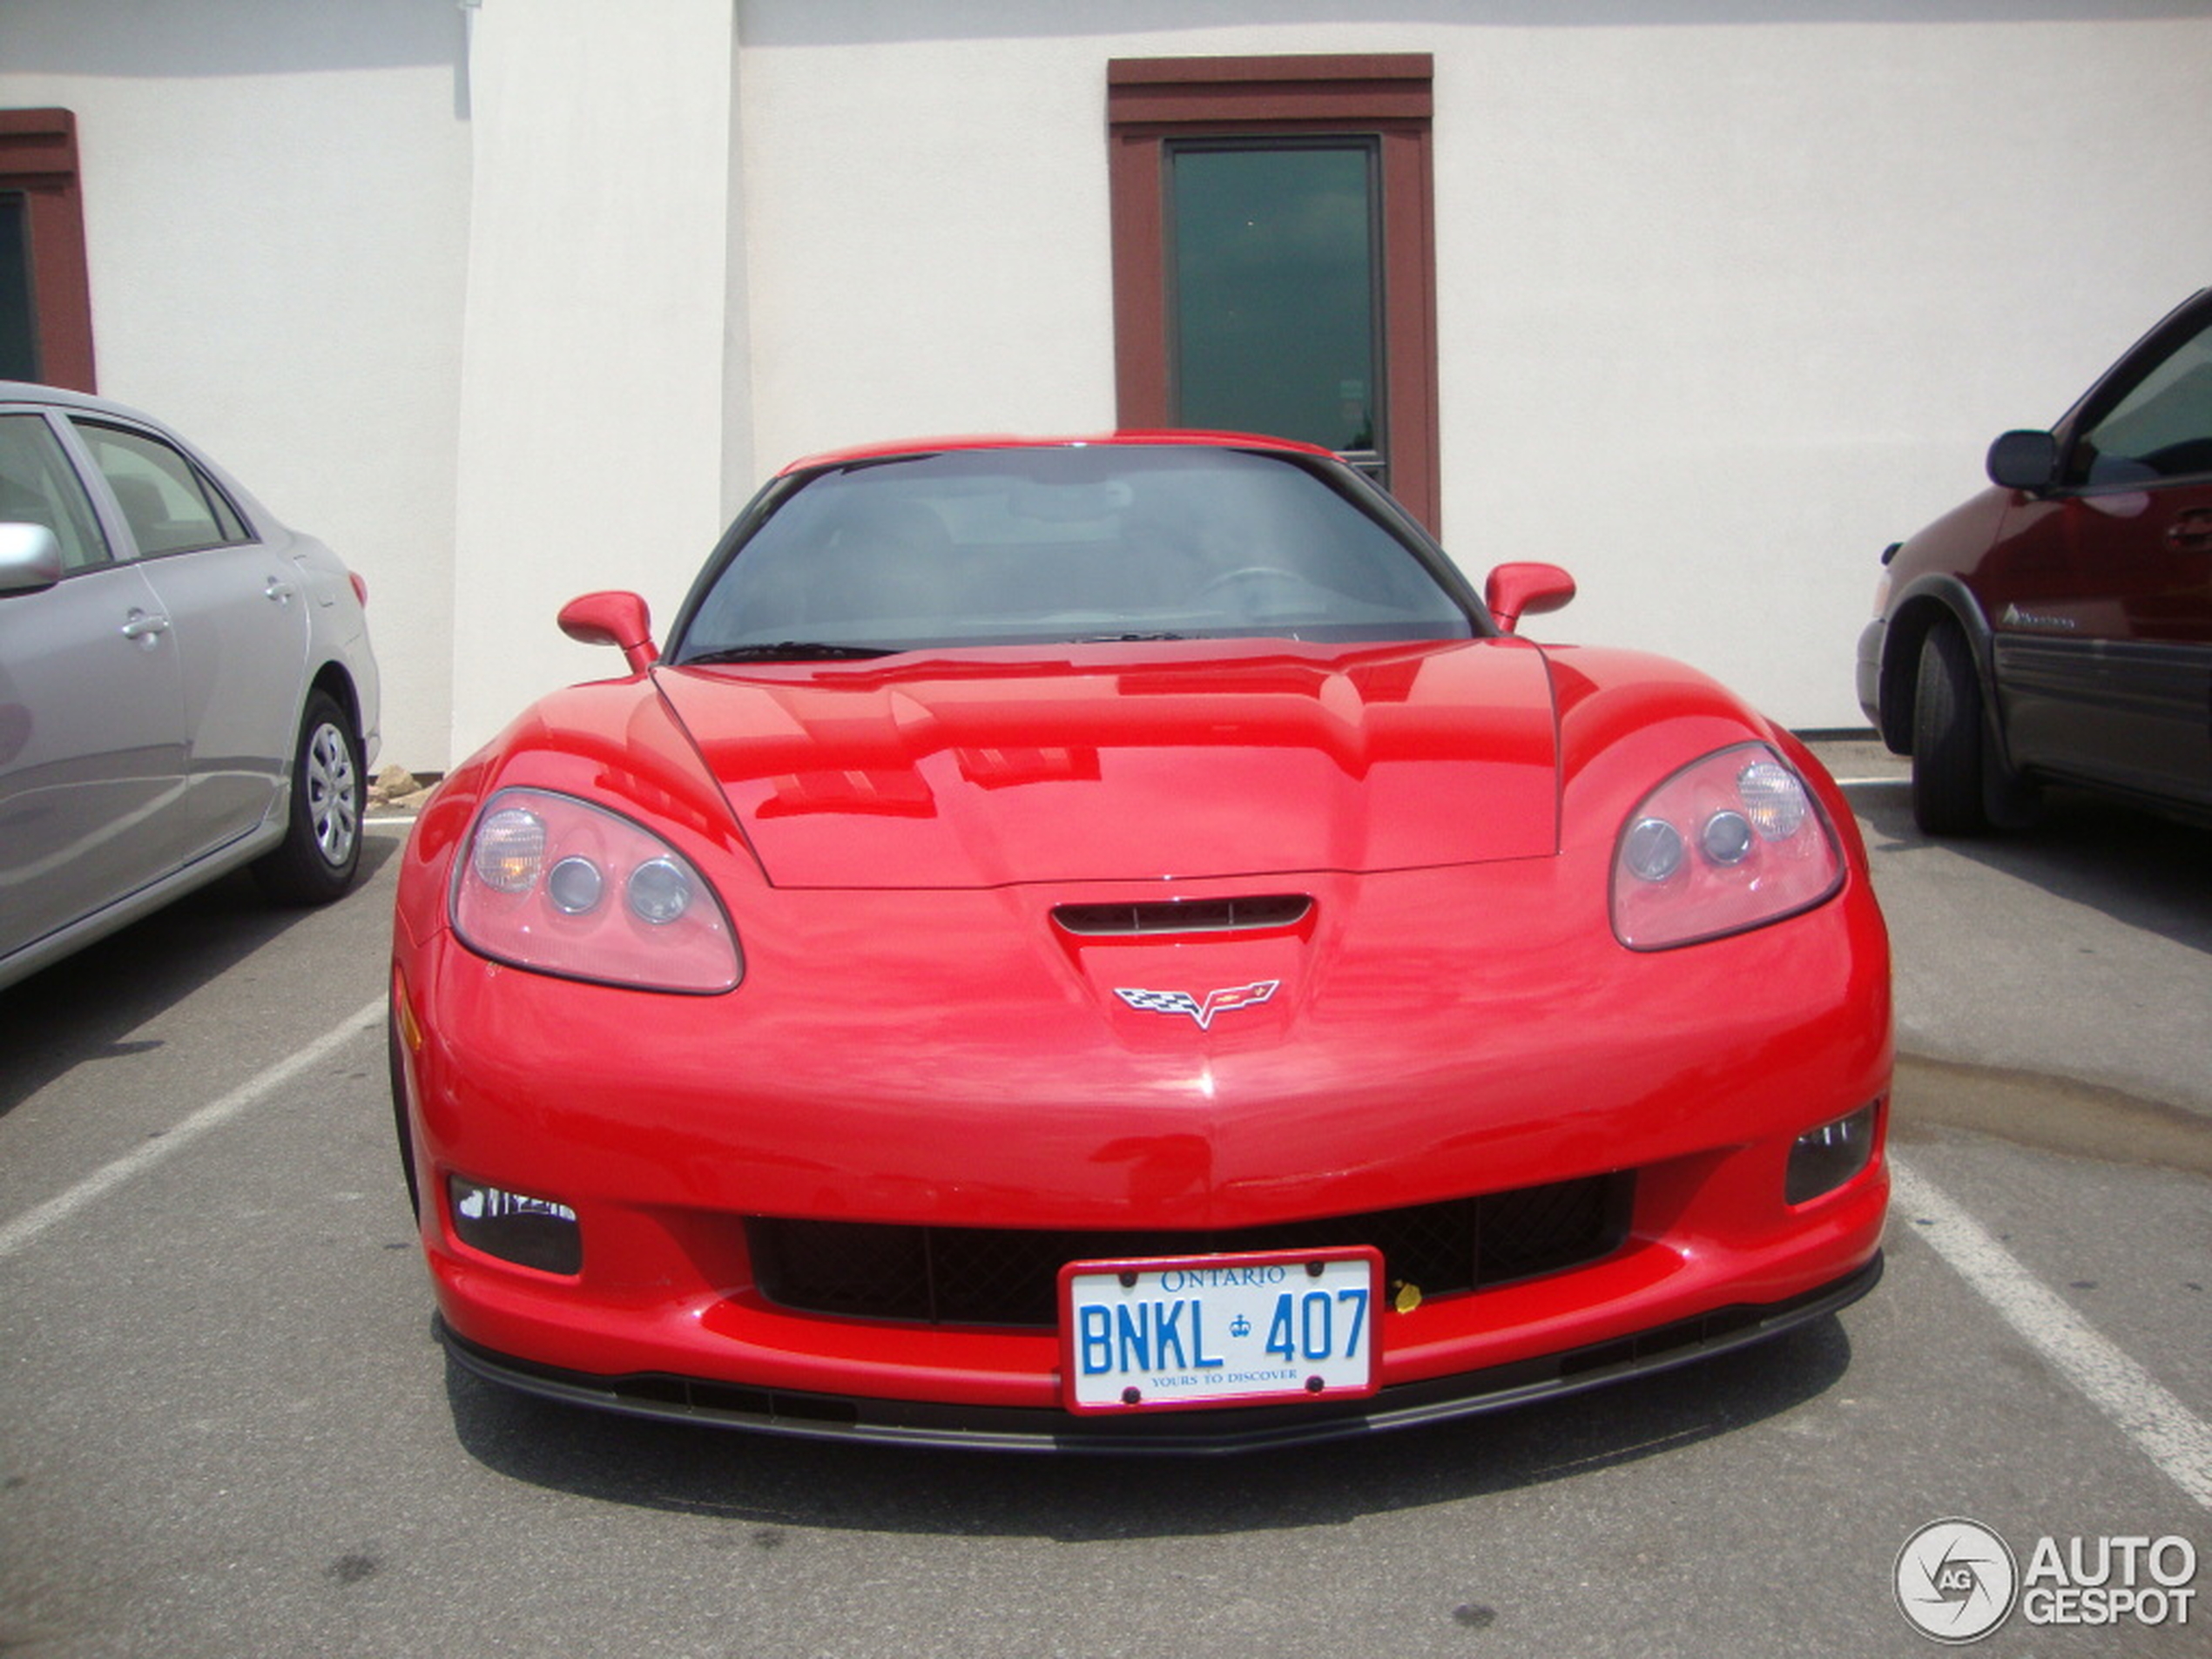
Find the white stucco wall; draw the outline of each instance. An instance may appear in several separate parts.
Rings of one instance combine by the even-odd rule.
[[[944,429],[1094,429],[1114,419],[1103,103],[1109,57],[1406,51],[1434,54],[1444,535],[1463,565],[1548,557],[1575,570],[1583,597],[1537,634],[1663,647],[1712,670],[1797,725],[1858,725],[1851,661],[1883,547],[1979,486],[1980,452],[2000,428],[2052,421],[2105,362],[2212,273],[2212,218],[2187,209],[2212,172],[2211,18],[2202,7],[1676,3],[1387,3],[1353,9],[1302,0],[1262,6],[1137,0],[1107,13],[1030,0],[741,0],[742,77],[758,448],[765,464],[837,442]]]
[[[380,0],[373,5],[302,5],[295,0],[209,0],[150,5],[126,0],[5,0],[0,6],[0,107],[67,107],[78,119],[99,389],[168,420],[240,476],[280,518],[330,543],[369,583],[371,627],[385,681],[385,757],[426,768],[443,765],[450,697],[455,409],[468,199],[468,128],[458,75],[463,24],[451,0]]]
[[[664,624],[726,519],[724,468],[751,468],[747,446],[725,441],[744,425],[745,397],[728,379],[746,347],[732,335],[732,250],[744,243],[732,219],[732,14],[728,0],[657,0],[650,6],[586,0],[490,0],[474,14],[469,52],[474,199],[464,325],[455,594],[454,758],[492,735],[531,697],[567,681],[623,671],[618,656],[564,640],[552,625],[559,606],[583,590],[626,587],[644,592]]]

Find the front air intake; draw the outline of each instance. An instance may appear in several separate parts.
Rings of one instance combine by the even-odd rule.
[[[1060,905],[1052,910],[1053,921],[1066,933],[1084,937],[1141,936],[1273,931],[1291,928],[1303,921],[1312,908],[1312,900],[1304,894],[1135,903]]]

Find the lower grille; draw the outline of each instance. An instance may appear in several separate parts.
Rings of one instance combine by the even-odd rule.
[[[749,1217],[745,1224],[757,1284],[769,1300],[794,1310],[914,1323],[1050,1327],[1057,1321],[1057,1274],[1071,1261],[1371,1244],[1383,1252],[1386,1284],[1411,1283],[1429,1298],[1475,1290],[1585,1264],[1613,1252],[1627,1237],[1634,1177],[1621,1173],[1396,1210],[1224,1231],[1087,1231],[931,1227],[765,1217]]]

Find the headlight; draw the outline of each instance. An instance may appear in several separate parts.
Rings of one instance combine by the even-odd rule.
[[[480,815],[455,876],[450,914],[456,935],[477,954],[521,968],[563,977],[663,991],[713,994],[732,989],[743,976],[742,952],[718,900],[698,872],[663,840],[624,817],[573,798],[537,789],[498,791]]]
[[[1843,862],[1835,837],[1804,781],[1766,745],[1749,743],[1709,755],[1669,778],[1629,815],[1619,836],[1612,872],[1611,913],[1615,933],[1623,945],[1640,950],[1663,949],[1757,927],[1809,909],[1831,896],[1843,884]]]

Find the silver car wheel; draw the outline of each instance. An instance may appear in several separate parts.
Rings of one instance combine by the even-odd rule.
[[[334,725],[326,721],[317,727],[307,746],[306,772],[308,818],[318,848],[325,860],[334,868],[345,866],[353,856],[359,831],[361,806],[359,780],[347,738]]]

